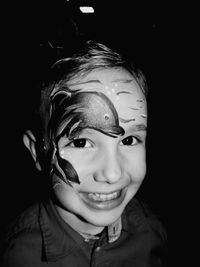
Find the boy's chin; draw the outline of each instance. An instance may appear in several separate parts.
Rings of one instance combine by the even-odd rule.
[[[87,222],[94,226],[99,227],[105,227],[110,225],[116,221],[117,220],[118,220],[121,215],[121,213],[117,212],[119,213],[109,214],[97,214],[94,218],[93,216],[88,218],[87,217]]]

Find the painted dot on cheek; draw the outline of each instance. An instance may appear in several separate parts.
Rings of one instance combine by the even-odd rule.
[[[64,150],[61,150],[60,153],[61,156],[65,155],[64,154]]]
[[[62,149],[61,151],[60,149],[60,154],[61,158],[69,157],[67,158],[71,159],[72,157],[72,156],[70,152],[67,152],[67,153]]]

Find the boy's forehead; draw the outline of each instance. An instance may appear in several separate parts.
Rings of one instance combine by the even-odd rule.
[[[90,91],[99,91],[105,94],[109,97],[112,102],[116,100],[120,100],[121,96],[119,95],[124,94],[128,94],[130,93],[136,97],[138,97],[138,95],[143,96],[142,90],[141,89],[138,84],[134,78],[130,73],[123,69],[105,69],[101,70],[94,70],[82,78],[77,78],[71,81],[68,85],[71,90],[77,90]]]
[[[141,89],[132,75],[128,72],[122,69],[106,69],[102,70],[95,70],[91,72],[83,78],[79,79],[74,79],[69,85],[70,90],[92,91],[101,92],[105,94],[112,102],[117,110],[121,115],[128,116],[130,112],[134,112],[138,113],[138,112],[146,114],[146,99]]]
[[[95,69],[88,73],[83,79],[88,79],[88,77],[97,77],[103,81],[104,80],[108,81],[112,81],[112,80],[117,78],[118,76],[120,80],[121,79],[131,79],[132,77],[132,76],[129,72],[122,68],[106,68],[104,69]]]

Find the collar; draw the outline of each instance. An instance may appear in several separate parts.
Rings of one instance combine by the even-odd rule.
[[[67,224],[64,221],[59,215],[53,204],[51,200],[40,203],[40,224],[43,240],[43,246],[44,252],[43,254],[47,261],[56,261],[60,258],[64,257],[70,254],[73,249],[77,249],[77,243],[81,246],[84,241],[82,237],[76,232]]]
[[[75,248],[76,250],[78,245],[79,247],[83,246],[84,238],[80,234],[75,231],[67,224],[64,221],[60,216],[54,206],[51,200],[47,201],[43,201],[40,205],[40,215],[39,219],[42,235],[43,240],[44,258],[48,261],[56,261],[61,258],[65,257],[71,253]],[[112,225],[112,227],[108,228],[108,233],[111,239],[108,239],[109,243],[113,242],[118,239],[121,232],[127,232],[129,233],[134,232],[135,227],[137,228],[143,226],[141,212],[137,206],[137,202],[133,199],[132,203],[129,203],[126,208],[122,215],[121,219]]]
[[[106,232],[107,240],[107,242],[112,243],[118,239],[121,233],[122,227],[122,221],[120,216],[114,223],[113,223],[107,227],[105,227],[103,231],[105,232]],[[102,235],[103,232],[99,235],[94,235],[78,231],[80,235],[84,238],[85,242],[89,242],[91,240],[99,240]]]

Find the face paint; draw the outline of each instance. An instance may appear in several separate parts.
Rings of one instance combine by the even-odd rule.
[[[137,102],[144,102],[144,100],[142,99],[138,99]]]
[[[124,130],[119,124],[119,120],[117,112],[113,104],[110,100],[106,95],[100,92],[92,92],[94,91],[82,92],[76,91],[69,96],[65,90],[54,95],[52,99],[53,105],[53,112],[51,122],[50,122],[55,138],[59,138],[65,134],[67,138],[72,139],[78,135],[83,129],[88,128],[94,129],[112,137],[116,137],[124,134]]]
[[[55,145],[62,136],[66,136],[70,140],[72,140],[80,134],[82,130],[87,128],[94,129],[106,135],[113,137],[124,134],[124,129],[119,124],[119,118],[116,110],[110,99],[104,94],[100,92],[86,91],[87,92],[77,90],[69,92],[64,90],[55,93],[52,97],[52,116],[49,125],[51,138]],[[52,174],[55,174],[62,179],[65,183],[70,184],[68,180],[76,183],[80,183],[78,175],[70,162],[62,158],[62,150],[59,155],[57,147],[52,160]]]
[[[141,114],[140,116],[143,118],[147,118],[147,114]]]
[[[135,110],[139,110],[139,108],[134,107],[130,107],[130,109]]]
[[[116,93],[117,95],[124,94],[132,94],[129,92],[125,91],[121,91]]]
[[[135,118],[131,119],[126,119],[120,118],[120,122],[124,123],[128,123],[132,121],[135,121]]]
[[[139,108],[142,109],[145,101],[144,99],[137,99],[137,101],[135,102],[139,103],[140,103],[140,104]]]

